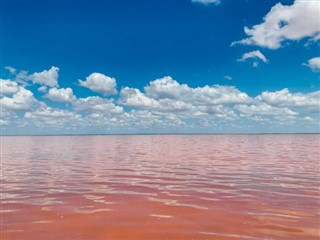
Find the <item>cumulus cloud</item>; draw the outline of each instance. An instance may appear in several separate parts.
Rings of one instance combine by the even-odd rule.
[[[126,87],[121,90],[120,95],[121,98],[120,98],[119,102],[124,105],[134,107],[140,107],[155,108],[159,107],[159,103],[154,99],[145,96],[145,94],[141,93],[139,89],[129,88],[130,87]]]
[[[27,110],[32,109],[32,105],[36,102],[36,99],[34,97],[32,92],[22,87],[20,87],[18,92],[15,93],[11,98],[7,97],[4,97],[0,99],[0,103],[3,108],[9,110]]]
[[[94,114],[101,113],[102,115],[119,114],[123,112],[123,107],[115,105],[112,100],[108,99],[106,99],[96,96],[91,96],[93,97],[81,98],[77,99],[73,104],[75,111],[82,111],[92,113],[96,113]]]
[[[239,91],[236,87],[230,86],[222,86],[216,85],[214,86],[207,86],[195,88],[193,91],[193,101],[197,104],[219,105],[237,104],[242,103],[246,103],[251,101],[251,99],[246,93]]]
[[[19,91],[19,87],[17,83],[17,82],[9,80],[1,79],[0,80],[0,94],[2,95],[6,95],[13,94]]]
[[[191,89],[185,84],[180,84],[169,76],[165,76],[165,77],[154,80],[149,83],[149,86],[146,86],[144,89],[147,95],[153,98],[159,99],[166,98],[173,99],[184,98],[189,96],[191,92]]]
[[[316,72],[320,71],[320,57],[316,57],[309,59],[308,62],[303,64],[305,66],[310,67],[308,68],[312,69],[312,71]]]
[[[185,84],[180,84],[175,80],[168,76],[166,77],[151,81],[149,85],[145,87],[145,93],[143,93],[138,89],[134,89],[126,87],[121,90],[119,103],[130,107],[147,109],[150,111],[155,111],[159,113],[170,113],[174,114],[180,118],[197,118],[203,116],[207,116],[211,115],[220,118],[225,117],[226,119],[237,118],[230,106],[241,103],[247,103],[251,101],[251,98],[246,94],[241,92],[234,87],[220,86],[207,86],[195,88],[191,88]]]
[[[193,3],[195,3],[207,5],[216,5],[220,4],[220,0],[192,0]]]
[[[140,92],[140,90],[126,87],[127,88],[122,89],[120,94],[121,98],[120,97],[119,103],[123,104],[123,105],[132,107],[137,108],[141,108],[158,111],[161,112],[169,112],[174,111],[176,112],[190,110],[194,107],[192,105],[181,100],[177,99],[164,98],[162,99],[155,99],[151,97],[146,96],[144,93]]]
[[[231,86],[223,86],[217,85],[192,88],[185,84],[180,84],[175,80],[168,76],[163,78],[157,79],[153,81],[147,86],[144,88],[147,96],[157,99],[177,99],[181,101],[192,103],[194,105],[214,105],[229,104],[246,103],[252,99],[245,93],[241,92],[236,88]]]
[[[50,100],[58,102],[71,102],[75,100],[76,98],[73,94],[73,90],[70,88],[59,88],[61,89],[55,88],[51,88],[47,94],[46,97],[48,97]]]
[[[52,66],[49,70],[45,70],[41,72],[36,72],[28,76],[28,77],[34,84],[38,84],[45,85],[50,87],[54,87],[58,86],[58,74],[59,68],[57,67]]]
[[[237,59],[238,62],[243,62],[247,60],[247,59],[251,59],[260,60],[264,62],[264,63],[268,63],[268,59],[258,50],[254,51],[252,51],[250,52],[244,53],[240,59]],[[254,63],[253,61],[253,66],[256,67],[258,66],[258,62],[256,60]]]
[[[257,100],[261,102],[264,102],[272,106],[294,107],[302,107],[304,108],[309,107],[320,108],[320,91],[317,91],[305,94],[303,93],[290,93],[288,89],[286,88],[279,91],[272,92],[266,91],[257,96],[256,99]]]
[[[101,73],[92,73],[85,79],[87,80],[79,80],[79,85],[90,89],[91,91],[100,93],[104,95],[112,95],[117,93],[116,86],[116,79],[109,77]]]
[[[247,27],[244,28],[244,32],[249,37],[233,43],[231,45],[237,44],[252,45],[269,48],[270,49],[277,49],[281,47],[285,41],[297,41],[306,37],[315,41],[319,38],[320,31],[319,16],[319,8],[320,3],[317,1],[309,1],[297,0],[291,5],[287,6],[280,3],[273,6],[269,13],[263,18],[263,22],[261,24],[255,25],[251,28]]]

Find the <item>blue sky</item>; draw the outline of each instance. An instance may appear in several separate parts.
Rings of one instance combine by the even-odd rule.
[[[117,1],[14,1],[2,1],[1,108],[2,134],[110,133],[173,133],[304,132],[319,132],[319,81],[320,59],[319,44],[320,36],[319,1],[219,1],[215,0]]]

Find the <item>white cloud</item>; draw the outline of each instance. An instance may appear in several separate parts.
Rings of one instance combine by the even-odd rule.
[[[247,94],[240,91],[234,87],[230,86],[221,86],[217,85],[213,86],[206,86],[202,87],[192,88],[185,84],[180,84],[169,76],[151,81],[149,85],[145,87],[145,91],[147,96],[155,99],[175,99],[196,105],[211,105],[232,104],[245,103],[251,101],[251,98]]]
[[[11,98],[7,97],[2,97],[4,98],[0,99],[0,103],[3,108],[10,110],[28,110],[32,108],[32,106],[36,101],[37,100],[33,97],[33,93],[30,91],[22,87],[20,87],[18,92],[15,93]]]
[[[180,84],[169,76],[165,76],[165,77],[154,80],[149,83],[149,86],[146,86],[144,89],[147,95],[153,98],[160,99],[164,98],[175,99],[180,99],[190,95],[192,90],[185,84]]]
[[[121,98],[120,97],[119,103],[123,104],[123,105],[132,107],[136,108],[140,108],[152,110],[162,112],[175,112],[191,110],[193,106],[190,104],[178,99],[162,98],[164,99],[155,99],[151,97],[146,96],[145,94],[140,92],[140,90],[126,87],[127,88],[122,89],[120,94]]]
[[[28,72],[23,70],[24,71],[20,71],[16,73],[15,78],[14,80],[18,83],[24,87],[26,87],[28,84],[28,79],[30,80],[28,76]]]
[[[271,92],[266,91],[257,96],[256,99],[257,100],[261,102],[265,102],[270,105],[273,106],[294,107],[308,108],[309,107],[314,109],[315,108],[320,108],[320,91],[317,91],[305,94],[301,93],[290,93],[288,89],[286,88],[279,91]]]
[[[232,104],[247,103],[251,101],[251,98],[245,93],[240,91],[236,88],[232,86],[222,86],[217,85],[213,86],[207,86],[195,88],[193,91],[193,99],[192,99],[196,104],[217,105],[225,105]]]
[[[29,111],[24,114],[24,118],[31,121],[32,123],[38,127],[46,127],[49,125],[55,127],[64,127],[67,125],[76,125],[78,126],[84,123],[82,121],[81,115],[75,113],[67,110],[55,109],[44,104],[42,104],[42,106],[38,109],[31,111]]]
[[[198,110],[194,113],[197,115],[201,117],[205,115],[209,116],[213,116],[219,118],[228,119],[226,120],[236,119],[237,117],[233,110],[230,107],[222,105],[219,105],[215,106],[199,106],[195,109]]]
[[[71,117],[76,115],[72,112],[64,110],[58,109],[54,109],[50,107],[47,106],[47,107],[35,110],[36,111],[30,112],[26,112],[25,115],[26,118],[39,117],[59,117],[57,118],[64,117]]]
[[[320,57],[315,57],[313,58],[308,60],[308,62],[303,64],[304,65],[310,68],[311,70],[312,68],[312,71],[316,72],[320,71]]]
[[[126,87],[121,90],[119,103],[130,107],[148,109],[148,110],[166,113],[170,112],[185,118],[192,118],[205,115],[214,115],[218,117],[235,117],[231,109],[227,106],[240,103],[247,103],[251,101],[250,97],[246,94],[241,92],[234,87],[216,86],[209,87],[209,86],[195,88],[191,88],[185,84],[180,84],[169,76],[150,82],[149,86],[145,87],[145,93],[140,92],[140,90]]]
[[[171,99],[159,99],[158,101],[160,106],[158,110],[160,111],[167,112],[174,112],[178,114],[180,113],[178,112],[192,112],[193,108],[194,110],[195,108],[191,103],[185,102],[181,100]]]
[[[0,122],[3,122],[1,123],[0,124],[0,125],[4,125],[3,126],[7,125],[11,125],[13,122],[15,118],[17,118],[18,114],[17,116],[16,112],[9,109],[3,107],[1,98],[0,100],[1,109],[0,112]]]
[[[220,0],[192,0],[193,3],[197,3],[207,5],[216,5],[220,4]]]
[[[319,13],[320,4],[319,1],[310,1],[296,0],[293,4],[289,6],[279,3],[272,7],[271,11],[262,19],[264,20],[261,24],[255,25],[251,28],[245,27],[244,30],[249,37],[233,43],[232,44],[254,45],[271,49],[277,49],[281,47],[285,41],[297,41],[303,38],[307,37],[316,41],[320,34]]]
[[[75,111],[81,111],[98,114],[99,113],[103,115],[115,114],[119,114],[123,112],[123,108],[120,106],[116,106],[110,99],[106,99],[96,96],[91,96],[93,97],[81,98],[77,99],[73,104]]]
[[[9,121],[4,120],[0,119],[0,126],[9,125]]]
[[[48,97],[50,100],[58,102],[71,102],[75,100],[76,98],[73,94],[73,90],[70,88],[61,88],[59,89],[55,88],[51,88],[47,94],[46,97]]]
[[[292,109],[286,108],[279,108],[273,107],[265,103],[259,103],[256,105],[239,105],[235,106],[235,110],[236,109],[242,114],[248,116],[259,115],[278,116],[294,116],[298,115],[298,113],[291,110]]]
[[[258,50],[254,51],[252,51],[250,52],[244,53],[240,59],[237,59],[238,62],[243,62],[247,60],[248,59],[254,59],[263,61],[264,63],[268,63],[268,59]],[[257,67],[258,66],[258,62],[256,61],[254,61],[253,64],[254,67]]]
[[[87,77],[85,81],[81,80],[79,80],[79,85],[90,89],[91,91],[100,93],[104,95],[110,95],[115,94],[117,93],[116,86],[116,80],[113,78],[112,78],[100,73],[92,73]]]
[[[298,121],[305,121],[305,117],[320,111],[319,107],[320,91],[305,94],[301,93],[290,93],[288,89],[274,92],[264,92],[253,99],[246,94],[233,87],[227,86],[207,86],[203,87],[191,88],[185,84],[181,84],[169,77],[165,77],[151,82],[145,89],[145,94],[137,89],[125,88],[120,92],[121,97],[119,102],[124,105],[136,108],[146,110],[150,113],[161,116],[163,114],[172,114],[177,117],[180,121],[201,119],[209,125],[217,121],[217,119],[222,119],[226,121],[234,121],[235,119],[246,118],[258,122],[268,123],[272,118],[272,125],[279,121],[283,124],[294,124]],[[160,124],[164,124],[163,118]]]
[[[124,105],[134,107],[140,107],[155,108],[159,107],[159,103],[154,99],[147,97],[137,89],[126,87],[121,90],[120,95],[121,98],[120,98],[119,102]]]
[[[19,86],[18,86],[17,82],[9,80],[1,79],[0,80],[0,95],[6,95],[13,94],[19,91]]]
[[[15,74],[17,70],[17,69],[14,68],[10,66],[7,66],[4,68],[10,72],[10,74]]]
[[[184,119],[191,118],[197,118],[203,116],[212,116],[229,119],[237,117],[229,106],[241,103],[249,103],[252,99],[246,94],[233,87],[219,86],[207,86],[195,88],[191,88],[185,84],[180,84],[169,76],[150,82],[149,86],[145,87],[145,93],[140,92],[140,90],[127,87],[121,90],[119,103],[128,106],[136,108],[141,108],[160,113],[171,113]]]
[[[28,77],[34,84],[38,84],[45,85],[50,87],[54,87],[58,86],[58,74],[59,68],[52,66],[49,70],[45,70],[41,72],[37,72],[30,75]]]
[[[47,86],[42,86],[37,89],[39,92],[45,93],[47,90]]]
[[[164,124],[163,121],[162,116],[146,110],[132,110],[123,116],[122,118],[124,122],[123,123],[124,125],[133,126],[139,127],[146,128],[154,126],[160,126]]]

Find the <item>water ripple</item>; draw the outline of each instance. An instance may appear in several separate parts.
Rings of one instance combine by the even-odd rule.
[[[320,164],[319,135],[178,135],[176,136],[58,136],[2,137],[1,213],[2,217],[1,226],[3,239],[111,239],[144,239],[312,239],[320,239]]]

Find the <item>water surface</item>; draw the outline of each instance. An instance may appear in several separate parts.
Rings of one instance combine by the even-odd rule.
[[[163,239],[320,239],[320,164],[319,135],[127,135],[122,136],[30,136],[2,137],[1,166],[1,239]]]

